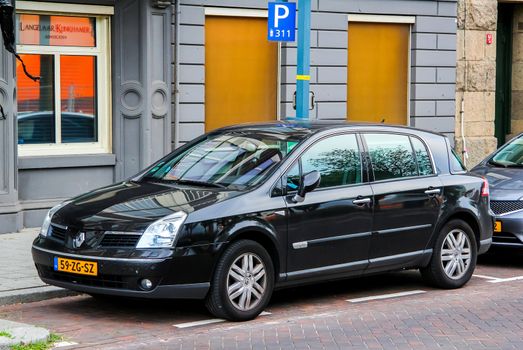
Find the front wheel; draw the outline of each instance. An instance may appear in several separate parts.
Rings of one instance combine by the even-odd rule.
[[[259,315],[266,307],[271,297],[274,285],[274,270],[271,258],[265,249],[255,241],[247,240],[241,240],[231,244],[226,250],[217,264],[210,291],[206,301],[207,308],[215,316],[232,321],[243,321],[252,319]]]
[[[424,279],[434,286],[447,289],[459,288],[466,284],[471,278],[476,265],[477,257],[477,246],[474,234],[472,230],[468,224],[462,220],[456,219],[450,221],[442,228],[436,241],[431,260],[428,266],[420,270]]]

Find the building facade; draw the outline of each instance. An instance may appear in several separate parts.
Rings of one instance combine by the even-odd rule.
[[[22,66],[2,50],[0,69],[0,96],[8,118],[0,121],[0,232],[12,232],[24,227],[38,227],[47,210],[64,199],[129,177],[163,155],[207,131],[226,125],[246,122],[275,120],[293,117],[296,70],[296,43],[276,43],[267,41],[267,0],[173,0],[27,1],[17,0],[17,49],[30,73],[41,78],[35,82],[24,75]],[[454,141],[456,124],[457,0],[311,0],[311,77],[310,118],[378,122],[408,125],[445,133]]]
[[[458,0],[458,52],[456,96],[457,103],[456,114],[456,149],[461,152],[469,168],[473,166],[508,140],[523,131],[523,1],[473,0]]]

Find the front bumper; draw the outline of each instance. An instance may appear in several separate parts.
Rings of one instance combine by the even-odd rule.
[[[66,251],[62,249],[45,247],[35,241],[32,248],[33,259],[40,277],[45,283],[81,292],[144,298],[179,299],[204,299],[209,289],[214,259],[219,247],[212,245],[174,249],[168,254],[160,254],[160,257],[153,258],[135,257],[112,257],[108,254],[98,255]],[[96,262],[98,266],[98,275],[94,276],[75,274],[66,272],[54,271],[54,257]],[[152,289],[146,290],[140,286],[140,281],[145,278],[150,279],[153,283]]]
[[[523,248],[523,212],[517,212],[508,215],[496,216],[495,220],[501,222],[501,232],[495,232],[493,235],[492,247],[508,247]]]

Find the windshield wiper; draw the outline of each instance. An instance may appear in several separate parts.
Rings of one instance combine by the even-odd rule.
[[[506,164],[500,163],[496,161],[492,160],[489,160],[488,163],[495,166],[502,167],[506,168],[507,166]]]
[[[180,179],[173,181],[174,183],[181,184],[193,185],[207,187],[226,188],[227,188],[227,186],[217,183],[211,183],[203,181],[194,180],[188,179]]]

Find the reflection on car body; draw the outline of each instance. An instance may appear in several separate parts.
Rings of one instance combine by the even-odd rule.
[[[453,157],[448,140],[441,135],[410,128],[360,124],[281,122],[223,128],[202,136],[163,158],[131,179],[78,196],[51,209],[33,246],[33,257],[40,276],[46,283],[88,293],[150,298],[201,298],[214,315],[232,320],[246,320],[256,317],[266,306],[274,289],[315,282],[407,268],[419,268],[430,283],[443,288],[456,288],[466,284],[473,272],[477,256],[489,248],[492,235],[492,220],[488,206],[488,183],[480,177],[468,174]],[[70,261],[93,267],[91,274],[68,268],[65,263]]]
[[[32,144],[55,143],[55,113],[51,111],[43,111],[41,112],[19,113],[17,117],[18,123],[18,144]],[[63,112],[61,114],[61,137],[62,143],[97,142],[96,131],[96,120],[94,115],[72,112]]]

